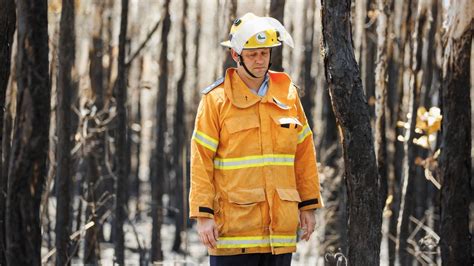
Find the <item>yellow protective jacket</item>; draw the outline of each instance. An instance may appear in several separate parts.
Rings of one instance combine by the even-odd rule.
[[[219,80],[203,91],[203,96],[199,105],[191,145],[191,171],[190,218],[206,217],[215,219],[219,234],[217,249],[209,249],[210,255],[230,255],[246,253],[269,253],[278,254],[294,252],[296,248],[296,237],[299,221],[299,210],[308,210],[323,207],[320,191],[312,133],[305,116],[295,86],[285,73],[269,71],[269,86],[266,95],[261,97],[251,92],[238,75],[234,69],[228,69],[224,80]]]

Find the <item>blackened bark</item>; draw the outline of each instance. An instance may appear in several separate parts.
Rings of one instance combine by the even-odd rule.
[[[369,110],[362,86],[359,69],[355,59],[352,43],[350,16],[351,1],[323,1],[322,6],[323,41],[325,49],[325,69],[334,111],[341,130],[341,135],[343,139],[343,148],[348,199],[349,250],[348,259],[352,265],[378,265],[379,263],[382,211],[379,194],[379,180],[371,130]]]
[[[94,222],[94,226],[86,231],[86,235],[84,241],[84,264],[96,264],[99,256],[98,250],[98,242],[104,240],[103,235],[103,230],[98,218],[104,215],[110,204],[105,204],[101,208],[97,208],[97,202],[99,199],[100,195],[109,195],[113,193],[113,180],[107,177],[105,162],[105,132],[92,133],[92,138],[88,139],[88,147],[85,151],[84,157],[86,170],[84,175],[86,185],[85,196],[87,201],[86,210],[86,224],[89,220]],[[105,71],[103,63],[105,48],[103,37],[103,16],[106,3],[94,3],[95,10],[93,15],[95,24],[92,35],[92,48],[89,53],[90,63],[89,75],[91,80],[91,88],[95,97],[94,104],[99,114],[97,118],[104,121],[104,113],[105,93],[107,84],[105,82]],[[93,128],[99,126],[94,119],[89,121],[89,127]]]
[[[11,155],[9,165],[6,230],[7,244],[7,265],[41,265],[41,235],[39,211],[42,192],[46,174],[46,162],[49,138],[48,138],[50,119],[50,90],[48,52],[47,11],[47,0],[32,1],[17,0],[18,28],[17,81],[18,81],[17,106]]]
[[[188,214],[184,213],[183,198],[183,179],[185,178],[183,175],[183,160],[184,142],[186,134],[184,120],[185,111],[184,102],[184,87],[186,75],[186,67],[187,51],[186,38],[187,34],[186,23],[188,4],[188,0],[183,0],[183,11],[181,25],[183,45],[182,46],[182,51],[181,62],[183,69],[177,85],[175,118],[174,123],[174,139],[173,162],[173,166],[175,173],[175,190],[174,188],[176,205],[178,212],[175,218],[175,235],[172,250],[176,252],[180,252],[181,240],[181,232],[185,230],[184,225]]]
[[[390,11],[389,8],[391,4],[391,0],[377,0],[379,14],[377,21],[378,22],[377,27],[377,64],[375,74],[375,80],[376,84],[375,93],[376,98],[375,107],[376,122],[375,125],[375,149],[379,174],[381,183],[380,184],[381,189],[380,194],[381,206],[385,205],[387,194],[387,181],[388,177],[387,154],[386,119],[386,102],[388,73],[387,71],[388,51],[388,24]]]
[[[416,19],[411,21],[415,24],[409,27],[413,29],[412,38],[409,43],[409,50],[411,53],[407,66],[411,68],[409,76],[410,78],[409,87],[410,98],[408,114],[411,114],[407,122],[408,126],[404,140],[404,151],[405,155],[403,161],[403,168],[401,188],[400,209],[397,228],[398,228],[398,248],[399,262],[403,265],[408,265],[413,262],[413,257],[409,254],[407,242],[411,232],[410,219],[414,212],[415,193],[415,181],[417,177],[417,167],[415,164],[415,160],[419,153],[419,148],[414,143],[416,125],[417,111],[420,105],[421,81],[418,74],[421,68],[421,43],[422,27],[426,19],[426,9],[423,8],[423,3],[414,1],[411,3],[418,8]]]
[[[91,152],[86,155],[84,160],[87,168],[86,174],[87,188],[86,195],[87,204],[86,208],[85,225],[90,221],[94,222],[94,225],[86,231],[86,235],[84,241],[84,251],[83,260],[85,265],[93,265],[97,264],[100,255],[98,251],[98,232],[100,232],[101,225],[99,223],[97,208],[98,195],[96,185],[99,175],[97,162],[99,161],[97,157],[99,157],[98,154]]]
[[[2,190],[0,190],[0,202],[1,206],[0,215],[1,213],[0,219],[2,219],[2,224],[0,230],[0,237],[2,242],[2,246],[0,246],[2,250],[2,257],[0,263],[6,265],[6,251],[7,247],[6,230],[6,207],[8,187],[8,164],[10,156],[11,144],[11,136],[13,124],[13,120],[11,108],[11,102],[13,98],[11,91],[12,90],[8,90],[8,94],[6,99],[6,103],[3,120],[2,141],[2,154],[1,163],[2,167],[1,171],[2,179],[1,178],[2,186]]]
[[[395,104],[398,100],[403,98],[403,91],[402,86],[398,84],[401,83],[401,79],[396,78],[399,72],[399,66],[398,62],[395,62],[395,55],[392,59],[391,72],[389,75],[389,80],[396,79],[390,86],[388,97],[388,105],[392,115],[394,114],[392,119],[390,128],[394,131],[394,138],[392,142],[395,150],[391,162],[393,165],[393,178],[389,184],[389,194],[392,195],[392,202],[390,205],[391,214],[389,222],[389,234],[388,241],[389,265],[391,266],[395,265],[396,253],[397,223],[400,206],[400,190],[402,175],[402,165],[404,153],[402,142],[397,140],[396,136],[402,135],[403,133],[402,128],[396,126],[397,121],[402,121],[404,118],[401,104]]]
[[[441,228],[440,232],[441,240],[441,256],[443,265],[472,265],[471,235],[469,231],[469,207],[472,190],[470,183],[472,178],[471,165],[471,126],[470,75],[472,35],[470,13],[472,3],[468,1],[462,1],[454,5],[450,6],[451,18],[462,22],[449,24],[447,37],[444,47],[444,61],[442,93],[442,100],[443,104],[442,111],[443,118],[442,125],[442,139],[443,143],[441,152],[440,169],[442,179],[441,198]]]
[[[0,10],[0,62],[3,62],[0,66],[0,145],[3,140],[3,128],[6,94],[11,66],[11,57],[13,38],[16,25],[16,21],[15,0],[0,0],[0,6],[3,6]],[[6,248],[5,229],[5,212],[7,188],[7,176],[2,175],[2,170],[5,166],[3,160],[3,152],[1,144],[0,146],[0,264],[6,264],[6,256],[5,252]]]
[[[230,4],[229,5],[227,12],[229,12],[229,13],[226,23],[226,25],[230,25],[234,22],[236,18],[237,6],[237,0],[229,0],[231,1],[226,1],[226,4]],[[223,73],[224,77],[226,72],[227,68],[233,67],[235,64],[234,60],[233,60],[230,52],[226,52],[225,55],[225,60],[223,64]],[[224,27],[225,31],[226,30],[230,29],[230,26],[228,27]],[[228,38],[228,36],[227,35],[224,39]],[[227,22],[231,22],[229,23],[227,23]]]
[[[195,31],[194,35],[193,42],[195,45],[195,52],[193,56],[193,62],[192,66],[195,71],[195,75],[193,87],[194,88],[193,100],[192,105],[194,110],[196,110],[198,105],[198,102],[200,98],[199,91],[197,88],[199,88],[199,70],[198,72],[199,66],[199,55],[201,31],[201,27],[199,26],[202,22],[201,9],[202,2],[201,1],[197,1],[196,6],[196,16],[195,21],[196,19]],[[192,121],[188,126],[188,128],[191,128],[193,124],[192,125]],[[194,112],[192,114],[188,116],[194,116]]]
[[[314,83],[314,79],[311,73],[312,71],[313,60],[314,34],[314,22],[315,4],[313,0],[311,0],[306,10],[306,14],[304,22],[304,40],[305,38],[304,45],[305,45],[304,52],[303,66],[302,73],[304,84],[304,93],[301,98],[301,102],[304,110],[307,117],[308,122],[311,128],[313,128],[313,112],[315,93]]]
[[[403,97],[404,93],[403,86],[403,73],[404,71],[403,62],[405,51],[404,49],[406,41],[406,37],[409,33],[408,26],[411,16],[410,6],[412,1],[408,0],[408,2],[403,4],[402,8],[393,14],[391,23],[397,38],[391,43],[393,56],[390,57],[389,66],[390,72],[388,76],[389,80],[388,100],[387,105],[390,111],[390,124],[389,128],[393,130],[394,138],[391,140],[395,150],[391,161],[393,172],[390,174],[394,176],[389,185],[389,192],[392,196],[392,203],[390,204],[391,214],[389,224],[388,250],[389,256],[389,265],[393,266],[397,257],[397,229],[398,217],[400,209],[400,205],[402,172],[404,152],[403,142],[399,141],[396,137],[403,135],[404,128],[397,126],[397,121],[404,121],[406,118],[405,108],[403,104]]]
[[[281,22],[283,25],[284,21],[284,16],[285,4],[286,0],[271,0],[270,3],[270,7],[269,16],[274,18]],[[272,64],[270,69],[276,71],[284,71],[282,61],[283,63],[282,51],[282,47],[278,47],[273,49],[272,48],[271,62]]]
[[[168,66],[167,62],[168,46],[167,40],[171,24],[169,8],[170,6],[170,0],[166,0],[164,8],[165,9],[161,35],[161,48],[159,60],[160,72],[159,76],[158,93],[156,115],[156,130],[157,134],[156,139],[156,145],[154,149],[150,167],[156,169],[150,178],[152,183],[152,220],[153,218],[152,233],[151,261],[163,261],[163,256],[161,244],[161,228],[163,217],[163,212],[162,199],[164,183],[164,178],[166,171],[166,159],[164,151],[165,135],[167,129],[166,112],[168,85]]]
[[[57,99],[58,103],[57,114],[57,133],[58,139],[57,152],[56,191],[57,204],[56,221],[56,226],[55,230],[56,236],[56,248],[57,252],[56,265],[70,265],[69,242],[69,235],[71,234],[70,223],[70,188],[72,176],[70,171],[71,167],[71,158],[70,154],[72,145],[71,134],[73,130],[71,120],[72,113],[71,110],[72,86],[73,88],[72,75],[75,53],[74,0],[63,0],[60,25],[59,48],[59,67],[57,89]]]
[[[366,12],[364,38],[362,46],[363,46],[362,56],[360,61],[361,65],[361,75],[366,96],[368,100],[369,104],[369,109],[372,122],[375,117],[375,105],[374,101],[375,95],[375,65],[377,46],[376,23],[374,23],[375,19],[375,15],[370,15],[373,11],[376,1],[374,0],[367,0]]]
[[[120,265],[124,265],[124,236],[123,225],[126,218],[126,201],[125,201],[128,176],[127,172],[128,168],[127,165],[129,161],[127,157],[127,116],[126,109],[127,83],[125,61],[125,48],[127,31],[128,17],[128,0],[122,0],[121,21],[119,39],[118,70],[118,74],[115,88],[115,92],[117,104],[117,124],[116,137],[117,163],[116,168],[117,172],[116,189],[115,222],[115,261]]]

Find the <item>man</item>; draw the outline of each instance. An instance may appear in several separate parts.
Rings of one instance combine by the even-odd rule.
[[[272,47],[280,46],[282,41],[293,47],[293,40],[283,26],[275,19],[248,13],[233,23],[229,40],[221,44],[230,49],[232,57],[237,62],[237,68],[227,69],[225,78],[220,79],[202,91],[203,95],[198,110],[191,145],[191,171],[190,218],[197,220],[197,228],[202,243],[208,247],[211,265],[290,265],[292,252],[296,251],[297,229],[301,227],[303,239],[308,241],[315,228],[314,210],[322,206],[312,133],[309,127],[294,85],[285,73],[269,71]]]

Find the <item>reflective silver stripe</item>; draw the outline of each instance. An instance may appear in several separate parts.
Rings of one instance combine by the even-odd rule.
[[[275,236],[271,236],[271,245],[274,246],[291,246],[296,245],[296,236],[292,235],[293,236],[281,236],[273,235]]]
[[[218,145],[218,141],[214,139],[200,131],[196,130],[193,133],[192,139],[193,139],[198,143],[214,152],[217,150]]]
[[[267,237],[231,237],[227,238],[219,238],[217,242],[217,247],[220,248],[230,248],[251,247],[270,247],[270,239]]]
[[[301,132],[299,133],[298,134],[298,144],[302,142],[306,139],[307,136],[311,135],[311,130],[307,123],[303,128]]]
[[[219,158],[215,158],[214,163],[214,167],[217,169],[237,169],[255,167],[259,167],[271,165],[291,166],[294,165],[294,155],[284,154],[265,154],[267,155],[248,156],[244,157],[232,158],[225,158],[227,159]]]

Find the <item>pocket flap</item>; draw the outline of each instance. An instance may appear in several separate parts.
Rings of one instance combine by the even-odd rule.
[[[300,202],[301,202],[301,199],[297,190],[289,188],[290,189],[284,188],[276,188],[277,192],[281,200]]]
[[[297,125],[302,126],[301,122],[295,117],[289,117],[277,116],[273,116],[272,118],[276,124],[282,125],[289,124]]]
[[[243,204],[250,204],[259,202],[263,202],[266,200],[264,188],[258,188],[256,189],[248,189],[242,190],[232,191],[228,193],[229,202],[245,205]]]
[[[255,115],[244,115],[246,116],[242,116],[230,118],[225,121],[225,125],[229,133],[232,134],[236,132],[245,130],[253,128],[258,128],[260,124],[259,122],[259,118]]]

